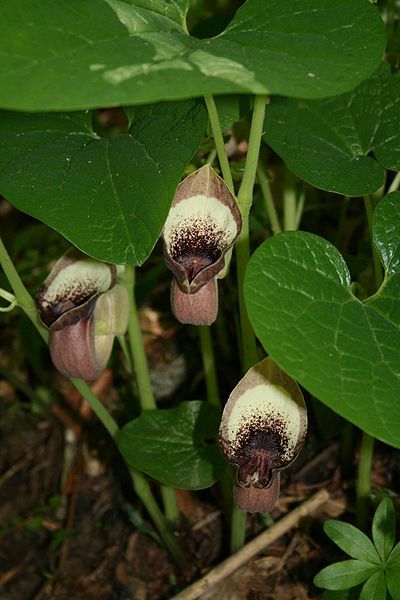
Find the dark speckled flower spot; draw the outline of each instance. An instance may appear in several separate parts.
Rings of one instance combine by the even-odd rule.
[[[59,259],[37,294],[36,303],[43,324],[50,329],[50,352],[54,364],[59,371],[68,377],[79,377],[89,381],[96,379],[105,368],[111,353],[114,337],[123,334],[127,327],[129,304],[127,292],[123,286],[116,284],[116,267],[90,258],[73,248]]]
[[[184,323],[201,324],[209,324],[215,320],[217,312],[217,299],[216,282],[211,285],[225,265],[225,255],[241,232],[241,216],[236,202],[225,183],[213,170],[210,165],[206,165],[182,181],[177,190],[163,232],[165,261],[168,267],[174,274],[174,282],[171,293],[172,308],[177,319]],[[209,306],[207,311],[199,310],[205,303]],[[207,312],[206,320],[202,321],[201,312]],[[195,297],[203,289],[202,296]]]
[[[237,468],[237,483],[235,494],[237,505],[244,510],[255,512],[268,512],[272,509],[279,497],[279,472],[290,465],[298,455],[304,443],[307,429],[307,414],[301,391],[295,382],[275,365],[270,358],[266,358],[249,370],[231,393],[222,415],[219,438],[220,447],[225,459]]]

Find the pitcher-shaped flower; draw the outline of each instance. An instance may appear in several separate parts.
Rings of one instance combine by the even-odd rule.
[[[174,275],[171,291],[171,303],[173,312],[180,322],[198,325],[211,324],[216,318],[218,307],[217,285],[216,278],[225,266],[225,255],[241,232],[241,215],[235,199],[226,184],[215,172],[211,166],[207,164],[188,177],[178,186],[163,232],[165,261],[168,267]]]
[[[298,455],[304,443],[307,430],[307,411],[302,394],[295,381],[278,368],[269,357],[250,369],[234,389],[229,397],[222,416],[219,437],[220,448],[226,460],[237,468],[237,484],[234,495],[236,504],[241,508],[250,512],[270,512],[279,498],[280,471],[288,467]]]
[[[110,356],[115,335],[123,335],[127,328],[129,308],[129,298],[126,290],[122,285],[116,284],[116,267],[93,259],[73,248],[59,259],[37,294],[36,301],[41,320],[46,327],[50,329],[50,350],[53,363],[60,372],[68,377],[79,377],[89,381],[96,379],[105,368]]]

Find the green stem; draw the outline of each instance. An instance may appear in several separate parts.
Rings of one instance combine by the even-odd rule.
[[[231,524],[231,552],[232,554],[236,552],[244,545],[246,528],[247,514],[246,512],[234,506],[232,511]]]
[[[162,485],[160,486],[163,503],[165,516],[169,521],[175,522],[179,520],[179,513],[177,505],[176,494],[174,489],[168,486]]]
[[[283,196],[284,222],[284,229],[285,231],[297,229],[297,213],[298,209],[297,204],[297,198],[293,174],[286,170],[285,180],[285,184]]]
[[[242,349],[243,372],[245,372],[259,360],[255,336],[247,314],[244,295],[244,280],[245,272],[250,256],[249,229],[249,212],[252,204],[254,183],[257,169],[267,96],[256,96],[255,101],[244,173],[241,185],[238,194],[238,203],[242,216],[242,228],[241,233],[236,243],[236,259],[240,317]]]
[[[219,407],[221,406],[219,394],[218,383],[212,341],[210,331],[210,327],[206,326],[199,326],[198,329],[199,333],[204,373],[207,391],[207,398],[209,402]]]
[[[149,484],[146,478],[141,472],[131,469],[130,468],[130,473],[134,488],[136,493],[142,501],[152,520],[160,534],[162,540],[177,564],[185,565],[186,559],[181,549],[177,543],[169,529],[168,524],[153,495]]]
[[[365,529],[367,521],[368,511],[368,503],[371,490],[371,473],[374,445],[374,438],[363,431],[360,449],[360,458],[358,466],[358,473],[356,486],[357,502],[357,512],[356,516],[357,520],[357,524],[360,528]]]
[[[144,346],[142,333],[140,326],[138,311],[135,298],[135,271],[133,267],[127,266],[125,272],[125,282],[130,298],[130,313],[128,325],[129,342],[133,359],[139,393],[139,397],[142,410],[154,410],[157,408],[153,393]]]
[[[0,263],[12,288],[20,308],[22,308],[28,317],[32,322],[44,341],[48,344],[49,338],[49,332],[41,323],[39,317],[34,301],[29,293],[26,289],[0,237]]]
[[[125,273],[125,282],[130,298],[130,312],[128,324],[128,328],[129,342],[131,350],[139,394],[140,405],[142,410],[156,410],[157,407],[152,388],[148,366],[147,359],[145,352],[142,333],[140,326],[139,315],[135,295],[135,271],[133,267],[126,266]],[[164,501],[165,511],[169,518],[176,521],[180,518],[176,500],[175,490],[163,486],[162,491],[162,496]]]
[[[264,200],[266,209],[271,226],[271,229],[274,235],[279,234],[282,230],[277,213],[275,205],[271,191],[269,181],[262,164],[260,160],[257,169],[257,173],[258,179]]]
[[[242,368],[244,373],[259,361],[255,335],[249,320],[245,303],[244,292],[244,280],[245,272],[250,256],[249,229],[249,214],[253,198],[253,191],[259,156],[267,96],[256,96],[249,138],[248,149],[243,177],[238,194],[238,203],[242,216],[242,231],[236,243],[236,260],[238,287],[242,352]],[[231,552],[235,551],[242,547],[245,539],[246,513],[233,507],[231,527]]]
[[[400,172],[397,172],[389,188],[387,193],[391,193],[392,192],[397,191],[400,185]]]
[[[118,426],[116,422],[101,402],[93,392],[86,382],[81,379],[74,379],[76,378],[70,380],[77,390],[78,390],[88,403],[98,418],[109,433],[112,438],[114,438],[119,430]]]
[[[208,95],[204,97],[209,117],[212,132],[224,181],[227,185],[233,195],[234,195],[234,185],[228,159],[225,150],[225,146],[222,133],[218,114],[214,99],[212,95]]]

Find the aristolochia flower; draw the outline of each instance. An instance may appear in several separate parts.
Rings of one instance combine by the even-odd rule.
[[[213,170],[211,166],[207,164],[188,177],[179,185],[163,230],[165,260],[168,267],[175,275],[171,292],[171,302],[173,311],[178,320],[184,323],[198,324],[211,324],[216,318],[218,305],[216,277],[224,267],[226,254],[240,233],[241,227],[241,215],[236,202],[225,183]]]
[[[280,471],[288,467],[298,455],[304,443],[307,430],[307,414],[305,404],[300,390],[295,382],[275,365],[268,357],[250,369],[232,392],[224,409],[221,421],[219,440],[220,447],[225,459],[237,468],[237,485],[235,491],[235,501],[240,508],[253,512],[269,512],[274,506],[279,496]]]
[[[111,353],[114,337],[123,334],[127,328],[129,301],[126,289],[122,285],[116,284],[116,267],[93,259],[73,248],[59,259],[37,294],[36,301],[41,320],[50,330],[50,350],[53,363],[60,372],[69,377],[80,377],[88,381],[96,379],[105,368]]]

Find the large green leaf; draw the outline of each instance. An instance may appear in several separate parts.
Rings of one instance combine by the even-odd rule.
[[[68,110],[92,107],[134,104],[199,96],[204,94],[253,93],[267,93],[309,98],[323,97],[348,91],[367,77],[379,65],[385,45],[384,28],[377,9],[366,0],[254,0],[247,0],[223,33],[211,39],[197,39],[188,35],[181,24],[189,2],[181,0],[177,3],[158,0],[84,0],[2,0],[0,7],[0,106],[9,109],[32,110]]]
[[[387,195],[378,205],[374,214],[375,243],[380,253],[386,272],[385,281],[378,293],[363,303],[351,293],[349,271],[341,255],[331,244],[321,238],[307,232],[286,232],[266,241],[252,256],[246,275],[245,290],[248,313],[256,334],[275,362],[320,400],[341,415],[372,435],[396,447],[400,446],[400,192]],[[389,230],[385,231],[385,223],[390,223]]]
[[[206,111],[202,105],[193,101],[162,104],[136,107],[129,133],[109,138],[99,138],[91,129],[91,113],[37,114],[0,113],[0,193],[19,209],[39,219],[57,230],[87,254],[112,263],[140,264],[147,258],[159,235],[184,168],[197,149],[207,125]]]
[[[283,159],[291,171],[312,185],[327,190],[351,196],[358,196],[374,192],[384,184],[385,169],[400,170],[400,73],[392,74],[388,65],[384,65],[366,81],[349,93],[323,100],[301,100],[274,98],[266,113],[264,139]]]
[[[219,477],[226,466],[219,449],[213,439],[217,435],[221,412],[212,404],[200,401],[182,402],[177,408],[171,409],[145,412],[138,418],[126,424],[118,435],[117,442],[120,450],[129,465],[146,473],[164,484],[179,488],[190,489],[202,489],[211,486]]]

